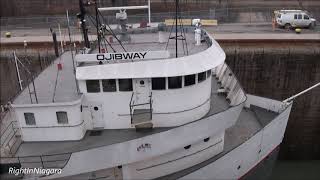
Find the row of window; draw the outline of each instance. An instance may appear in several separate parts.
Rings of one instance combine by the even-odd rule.
[[[67,112],[63,111],[58,111],[57,113],[56,111],[57,123],[60,124],[66,124],[68,123],[68,119]],[[24,116],[26,125],[36,125],[36,121],[35,118],[34,113],[26,112],[28,113],[24,113]]]
[[[302,15],[304,19],[309,20],[309,16],[307,15],[298,14],[294,14],[294,19],[302,19]]]
[[[208,70],[208,71],[200,73],[199,72],[196,80],[196,74],[195,74],[184,76],[184,86],[189,86],[193,85],[197,82],[199,83],[205,80],[209,77],[211,76],[211,70]],[[101,80],[102,86],[102,91],[105,92],[113,92],[117,91],[117,86],[116,79],[103,79],[105,80]],[[160,78],[151,78],[152,84],[152,90],[165,90],[166,88],[166,78],[162,77]],[[92,93],[101,92],[100,87],[100,81],[98,80],[86,80],[86,84],[87,90],[88,93]],[[178,76],[174,77],[168,77],[168,89],[173,89],[182,88],[182,76]],[[132,85],[132,79],[118,79],[119,92],[120,91],[131,91],[133,90]],[[142,83],[139,84],[144,84],[144,82]]]
[[[102,86],[103,92],[114,92],[117,90],[116,85],[116,80],[114,79],[105,79],[103,80],[102,81]],[[92,93],[96,92],[100,92],[100,84],[99,80],[87,80],[86,82],[87,92],[91,92]],[[132,91],[132,79],[120,79],[118,80],[119,84],[119,91]]]

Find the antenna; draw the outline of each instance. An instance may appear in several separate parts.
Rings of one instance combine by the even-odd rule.
[[[85,47],[90,48],[90,43],[88,37],[88,30],[86,26],[85,14],[86,14],[84,5],[82,1],[83,0],[79,0],[80,13],[77,14],[77,16],[80,20],[82,30],[83,34],[84,41],[85,43]]]
[[[182,42],[182,46],[184,53],[188,55],[188,50],[186,38],[185,31],[183,26],[183,22],[181,18],[181,14],[179,4],[179,0],[176,0],[175,7],[175,23],[176,24],[172,23],[170,32],[169,37],[167,42],[166,47],[165,49],[167,50],[170,38],[171,39],[175,39],[176,59],[178,56],[178,40],[181,40]],[[174,25],[175,27],[175,36],[171,36],[173,29]],[[178,35],[178,20],[179,18],[180,34],[181,35]]]

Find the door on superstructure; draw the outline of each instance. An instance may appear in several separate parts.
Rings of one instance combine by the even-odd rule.
[[[151,79],[141,78],[136,78],[138,79],[133,79],[133,83],[135,87],[134,91],[135,97],[135,103],[133,104],[141,104],[148,103],[150,102],[151,88]]]
[[[105,127],[105,123],[103,117],[103,113],[102,104],[98,103],[94,103],[92,102],[90,106],[90,110],[92,119],[92,124],[94,129],[101,129]]]

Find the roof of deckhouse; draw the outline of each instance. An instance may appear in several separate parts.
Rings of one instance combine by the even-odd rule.
[[[170,54],[170,58],[150,60],[127,61],[119,63],[104,63],[100,65],[97,63],[80,65],[76,71],[76,77],[78,80],[99,79],[116,79],[133,78],[156,77],[168,77],[185,75],[199,73],[213,68],[223,63],[225,59],[225,54],[219,45],[213,40],[212,46],[208,48],[208,44],[203,43],[199,46],[195,46],[194,34],[188,33],[186,35],[188,50],[188,56],[184,52],[181,41],[178,42],[178,58],[175,58],[175,42],[172,40],[169,41],[168,50]],[[140,52],[165,50],[166,43],[158,43],[158,34],[154,33],[147,34],[140,34],[132,35],[132,42],[123,44],[128,52]],[[116,50],[121,50],[121,46],[119,44],[115,44],[114,46]],[[169,33],[165,35],[169,37]]]

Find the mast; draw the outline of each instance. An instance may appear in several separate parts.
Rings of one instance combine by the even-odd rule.
[[[86,14],[83,2],[81,1],[83,0],[79,0],[80,14],[78,14],[78,16],[80,19],[81,26],[83,34],[84,39],[85,47],[90,48],[90,43],[88,37],[88,30],[85,23],[85,14]]]
[[[176,30],[175,34],[176,33],[175,38],[175,42],[176,44],[175,43],[176,49],[176,59],[178,56],[178,32],[177,34],[178,28],[178,21],[177,23],[178,19],[178,1],[180,0],[176,0],[176,5],[175,3],[176,8],[175,17],[175,32]]]
[[[100,43],[100,39],[99,26],[100,24],[98,14],[98,7],[97,2],[98,4],[97,0],[95,0],[95,6],[96,20],[96,26],[97,34],[98,48],[99,53],[101,53]]]

